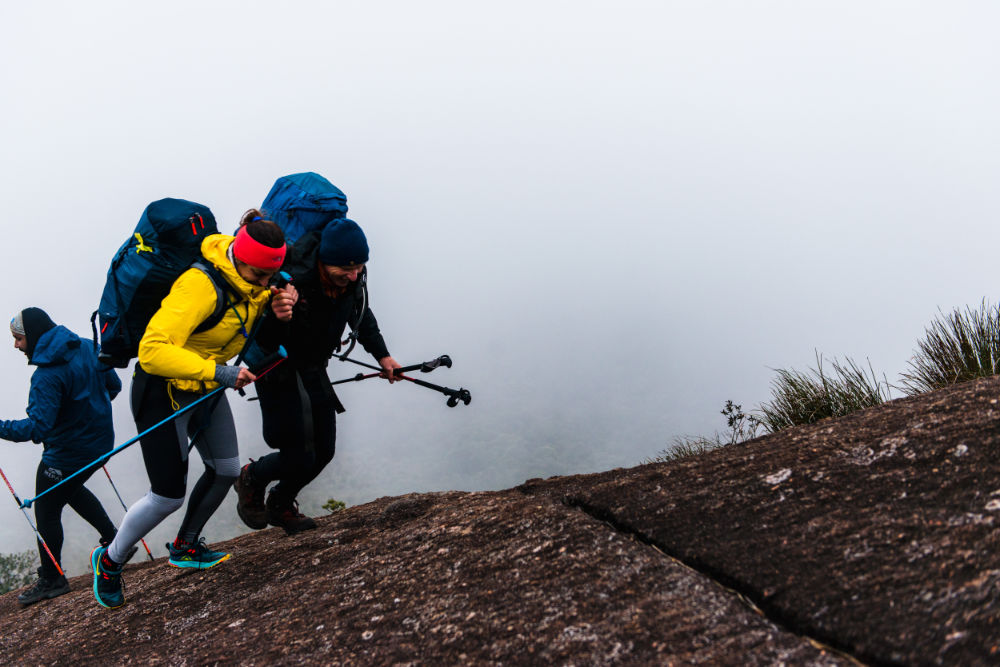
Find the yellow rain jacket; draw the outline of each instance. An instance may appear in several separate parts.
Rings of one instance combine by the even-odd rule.
[[[139,344],[138,359],[145,372],[168,378],[171,386],[180,391],[205,392],[220,386],[214,380],[216,364],[222,364],[236,356],[246,341],[243,331],[248,333],[268,302],[269,289],[246,282],[238,273],[227,252],[234,239],[231,235],[215,234],[205,237],[201,247],[202,256],[216,267],[242,298],[240,302],[226,309],[223,319],[214,327],[204,332],[193,333],[196,328],[214,312],[217,298],[215,286],[204,272],[195,268],[188,269],[178,277],[149,323]]]

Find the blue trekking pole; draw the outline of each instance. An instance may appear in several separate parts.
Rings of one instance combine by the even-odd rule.
[[[144,431],[138,434],[113,450],[105,454],[36,496],[20,501],[19,505],[22,509],[29,508],[34,501],[71,479],[84,472],[104,463],[117,453],[137,442],[140,438],[189,411],[203,402],[225,390],[226,386],[221,386],[188,405],[180,409]],[[278,360],[270,365],[264,372],[266,373],[283,360],[287,355],[283,347],[279,347],[278,352],[268,358],[281,356]],[[286,281],[290,278],[287,273],[281,272],[280,278]],[[253,328],[251,335],[255,335],[257,328]]]
[[[84,472],[104,463],[119,452],[130,446],[149,433],[192,409],[206,400],[226,389],[226,386],[220,386],[199,399],[180,409],[144,431],[138,434],[121,445],[100,457],[36,496],[20,501],[20,508],[30,508],[32,503],[49,492]]]
[[[82,473],[104,463],[116,454],[135,443],[148,434],[163,425],[173,420],[228,388],[224,386],[220,386],[193,402],[177,411],[120,445],[36,496],[19,502],[21,509],[28,508],[39,498],[73,478]],[[282,346],[273,357],[281,357],[275,362],[270,364],[261,375],[262,376],[283,361],[287,354]]]

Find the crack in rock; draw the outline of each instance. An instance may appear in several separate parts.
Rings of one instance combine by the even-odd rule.
[[[766,596],[741,584],[724,573],[686,561],[672,554],[668,547],[657,542],[640,531],[620,521],[608,510],[592,506],[578,499],[567,497],[562,500],[564,505],[579,510],[592,518],[608,525],[615,530],[653,548],[672,561],[693,572],[711,581],[729,593],[736,596],[741,602],[766,619],[779,629],[802,638],[813,645],[839,655],[857,665],[880,664],[878,663],[864,663],[833,637],[816,637],[799,628],[782,614],[778,612],[763,600]]]

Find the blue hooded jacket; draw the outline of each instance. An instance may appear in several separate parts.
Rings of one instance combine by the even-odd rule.
[[[65,472],[79,469],[113,448],[114,434],[110,401],[120,392],[122,385],[113,369],[100,364],[91,346],[63,326],[55,326],[41,335],[31,352],[29,364],[37,366],[31,379],[26,419],[0,421],[0,438],[17,442],[30,441],[43,443],[42,463]]]

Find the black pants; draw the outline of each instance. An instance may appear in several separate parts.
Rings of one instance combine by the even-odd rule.
[[[35,501],[34,505],[37,528],[57,561],[61,564],[61,553],[64,537],[61,521],[62,510],[67,504],[78,514],[98,531],[101,539],[110,543],[117,531],[97,497],[84,486],[96,467],[78,476]],[[66,477],[72,474],[76,470],[59,470],[40,462],[36,474],[36,496],[54,486]],[[38,570],[39,576],[48,580],[56,579],[60,574],[40,541],[38,545],[41,565]]]
[[[323,367],[299,369],[281,365],[255,384],[262,413],[263,435],[267,445],[279,451],[266,455],[252,464],[251,472],[256,481],[264,484],[278,480],[271,492],[284,501],[294,500],[302,489],[318,476],[335,455],[336,412],[342,409]]]
[[[189,439],[202,458],[204,470],[191,491],[186,512],[177,535],[186,541],[193,542],[224,499],[239,473],[239,457],[236,431],[230,407],[224,393],[205,399],[201,394],[168,390],[167,379],[147,373],[137,365],[131,388],[131,405],[137,428],[141,433],[175,414],[174,401],[180,409],[200,400],[201,404],[142,437],[140,444],[152,493],[167,499],[184,499],[187,489]]]

